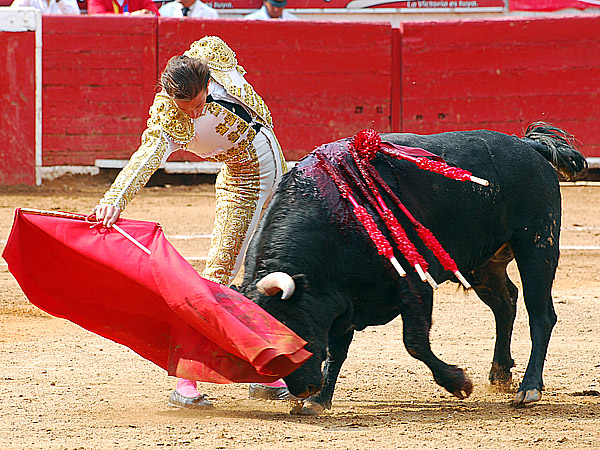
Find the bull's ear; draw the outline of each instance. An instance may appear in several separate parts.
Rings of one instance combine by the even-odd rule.
[[[292,278],[294,281],[296,287],[294,295],[301,299],[304,292],[308,287],[308,281],[306,275],[302,274],[297,274],[292,276]]]

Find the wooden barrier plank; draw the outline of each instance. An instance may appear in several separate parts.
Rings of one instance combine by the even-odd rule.
[[[411,30],[410,35],[405,35],[405,40],[413,49],[424,50],[436,45],[450,47],[460,46],[466,44],[476,46],[494,44],[509,44],[520,43],[524,45],[546,42],[551,35],[551,41],[563,43],[572,42],[574,37],[588,35],[593,41],[600,36],[600,29],[595,25],[598,18],[597,14],[552,17],[548,16],[530,17],[505,17],[482,19],[469,19],[453,21],[438,21],[404,22],[401,26],[406,32],[408,26]],[[423,34],[418,32],[420,26]]]
[[[499,45],[495,43],[488,46],[477,46],[472,43],[463,43],[454,46],[450,49],[442,46],[433,45],[427,49],[426,53],[416,53],[418,49],[412,49],[414,53],[406,64],[417,66],[423,73],[439,71],[439,67],[451,64],[456,70],[465,71],[478,71],[482,69],[496,66],[499,61],[503,61],[503,67],[509,67],[513,69],[542,71],[549,70],[554,70],[561,67],[595,67],[595,62],[600,59],[600,47],[588,47],[590,37],[574,36],[574,39],[568,42],[530,42],[526,44],[515,42],[511,44]],[[510,51],[510,60],[506,56],[506,51]],[[532,67],[532,57],[536,64]],[[542,54],[545,58],[539,58]],[[566,61],[569,65],[565,66]]]
[[[421,133],[480,128],[489,128],[517,134],[530,122],[540,119],[550,121],[576,135],[585,144],[582,148],[587,157],[600,155],[600,138],[593,129],[600,121],[600,29],[597,16],[569,17],[556,18],[533,18],[485,20],[452,22],[426,22],[404,23],[402,27],[402,57],[403,81],[402,116],[405,131]]]
[[[36,84],[35,80],[36,68],[36,42],[35,31],[14,32],[0,31],[0,64],[2,71],[0,78],[0,121],[2,128],[0,135],[0,185],[25,184],[36,185]]]
[[[597,68],[579,68],[573,67],[554,70],[547,70],[542,73],[534,70],[515,70],[503,68],[496,71],[460,72],[455,72],[451,69],[443,74],[425,73],[413,73],[405,78],[405,83],[413,86],[414,94],[424,102],[433,99],[455,99],[464,96],[472,98],[495,96],[521,96],[525,98],[531,96],[549,96],[557,100],[564,95],[577,94],[596,95],[600,84],[594,85],[593,80],[599,77]]]
[[[156,34],[157,18],[151,17],[95,16],[43,16],[43,78],[44,92],[43,96],[44,140],[43,165],[92,165],[97,158],[128,158],[139,144],[141,134],[145,127],[148,109],[155,93],[157,76],[156,51],[157,47]]]
[[[273,114],[276,132],[288,159],[297,159],[320,144],[356,133],[367,126],[382,131],[400,130],[423,133],[463,129],[488,128],[518,134],[533,120],[549,120],[575,134],[583,143],[586,156],[600,156],[600,139],[596,131],[600,123],[600,16],[583,17],[525,18],[404,23],[394,32],[388,24],[315,22],[268,22],[104,16],[86,17],[44,16],[43,69],[44,165],[94,164],[95,159],[126,159],[138,147],[160,71],[170,56],[184,52],[192,42],[205,35],[220,35],[236,52],[241,65],[249,71],[247,78],[265,99]],[[199,160],[182,151],[171,160]]]
[[[264,99],[273,114],[276,134],[288,159],[297,160],[318,145],[353,134],[364,128],[371,127],[381,131],[391,131],[391,110],[392,34],[389,24],[313,22],[242,21],[220,20],[203,21],[160,18],[159,23],[159,67],[163,68],[169,58],[186,50],[192,42],[206,35],[217,35],[224,39],[237,54],[238,61],[248,72],[246,78]]]
[[[596,117],[600,116],[600,98],[592,105],[588,104],[590,97],[586,92],[581,94],[575,93],[562,96],[558,104],[556,100],[546,95],[532,95],[524,103],[520,95],[480,97],[475,101],[469,97],[455,99],[446,105],[446,109],[441,109],[439,103],[423,104],[421,99],[405,100],[404,105],[408,121],[418,120],[416,116],[422,114],[421,120],[425,117],[435,117],[440,121],[444,120],[451,121],[453,117],[460,115],[459,121],[474,124],[486,124],[492,116],[507,121],[513,120],[522,116],[532,117],[536,116],[541,117],[549,114],[558,119],[567,120],[573,117],[579,117],[585,120],[587,115],[592,111],[591,115]],[[483,116],[482,111],[488,112]]]
[[[102,159],[98,157],[109,159],[127,159],[132,152],[130,149],[136,150],[139,143],[139,136],[134,137],[128,134],[117,133],[113,134],[105,134],[99,135],[87,133],[88,134],[72,134],[66,135],[54,134],[44,135],[44,146],[53,149],[44,158],[45,166],[64,165],[82,165],[87,166],[94,165],[96,159]],[[127,148],[130,154],[124,157],[123,148]],[[76,152],[72,152],[73,147],[79,150]],[[137,142],[133,141],[137,138]]]

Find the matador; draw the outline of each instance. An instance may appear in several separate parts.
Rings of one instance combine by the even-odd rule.
[[[270,111],[262,99],[244,77],[245,71],[238,63],[235,54],[222,39],[214,36],[207,36],[195,42],[182,56],[172,58],[161,77],[162,91],[156,94],[139,148],[119,174],[96,208],[96,216],[109,227],[146,183],[154,172],[177,150],[190,151],[206,160],[224,163],[216,179],[216,214],[207,261],[202,277],[228,286],[240,269],[247,246],[274,191],[287,169],[283,154],[274,132]],[[197,392],[195,382],[181,378],[169,401],[172,406],[187,407],[210,406],[210,402]],[[264,398],[283,398],[290,393],[282,381],[269,385],[250,385],[250,396]],[[174,72],[174,84],[183,86],[184,95],[178,87],[172,93],[166,88],[165,77],[166,72]],[[200,92],[184,96],[188,86],[202,84]],[[206,72],[206,80],[200,76],[200,82],[195,72]],[[178,68],[170,71],[171,61]]]

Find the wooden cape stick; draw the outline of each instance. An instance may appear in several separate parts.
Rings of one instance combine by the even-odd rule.
[[[42,210],[27,208],[21,208],[21,212],[22,211],[26,213],[65,218],[85,221],[88,223],[93,223],[90,229],[96,226],[102,222],[99,222],[94,223],[89,220],[91,216],[87,216],[80,214],[69,213],[58,211],[52,211]],[[151,251],[119,226],[113,223],[112,227],[123,236],[143,251],[149,255],[151,254]]]

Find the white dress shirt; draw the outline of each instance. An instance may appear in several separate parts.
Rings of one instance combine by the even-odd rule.
[[[197,0],[191,7],[186,17],[195,18],[218,18],[219,14],[216,10],[205,4],[201,0]],[[159,10],[159,14],[164,17],[184,17],[182,12],[183,6],[182,4],[176,1],[172,1],[163,5]]]
[[[81,12],[76,0],[50,0],[49,4],[46,0],[14,0],[10,7],[32,7],[40,10],[43,15],[79,15]]]
[[[266,6],[263,5],[260,9],[243,17],[244,19],[249,20],[269,20],[274,19],[269,16]],[[288,11],[284,10],[281,15],[280,19],[291,20],[298,20],[298,17]]]

